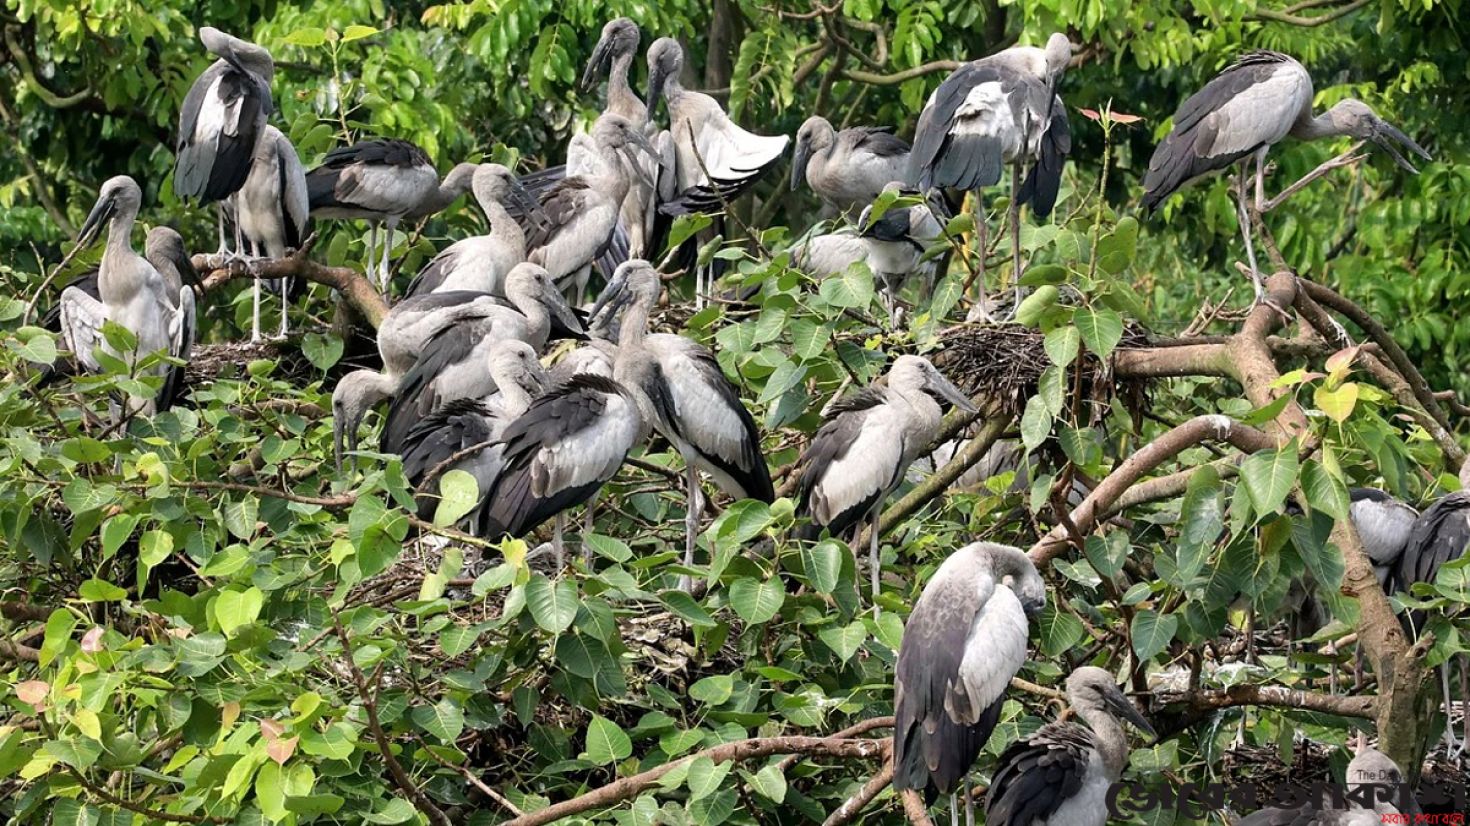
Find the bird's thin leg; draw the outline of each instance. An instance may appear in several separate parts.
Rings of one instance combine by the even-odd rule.
[[[878,598],[880,590],[880,556],[879,525],[882,511],[876,507],[873,512],[870,530],[870,575],[871,591],[875,614],[878,612]]]
[[[683,563],[685,567],[692,567],[694,563],[694,554],[698,529],[703,506],[698,468],[690,462],[688,466],[686,525],[686,543]],[[692,590],[692,579],[686,574],[680,577],[680,588],[687,591]]]
[[[557,576],[564,570],[565,560],[565,550],[563,537],[564,525],[564,513],[558,513],[554,521],[553,549]]]
[[[225,227],[225,209],[223,201],[216,204],[219,245],[219,254],[222,255],[229,252]]]
[[[1238,191],[1237,211],[1243,237],[1257,304],[1267,301],[1263,282],[1258,269],[1253,247],[1251,221],[1247,206],[1248,197],[1247,192],[1249,177],[1249,159],[1241,161],[1241,174]]]
[[[600,495],[600,490],[593,493],[592,497],[587,501],[583,519],[582,532],[584,536],[594,532],[594,527],[595,505]]]
[[[371,283],[376,283],[378,280],[376,276],[376,252],[378,240],[379,221],[370,221],[370,232],[366,260],[366,273]]]
[[[1255,210],[1257,214],[1261,214],[1265,204],[1264,191],[1265,158],[1268,147],[1263,146],[1255,154],[1256,167],[1255,182]]]
[[[953,793],[950,796],[950,808],[951,816],[950,820],[951,826],[959,826],[959,809],[957,795]]]
[[[1441,664],[1440,669],[1443,697],[1443,707],[1446,719],[1443,739],[1446,747],[1446,754],[1454,752],[1459,746],[1454,734],[1454,728],[1451,718],[1451,697],[1449,679],[1448,662]]]
[[[986,281],[987,269],[988,228],[983,211],[981,196],[977,194],[975,198],[975,213],[976,235],[978,243],[977,282],[979,293],[979,299],[983,318],[987,321],[992,321],[988,298]]]
[[[251,335],[251,342],[259,342],[261,338],[260,323],[262,300],[262,288],[261,279],[257,278],[253,280],[252,330]]]
[[[288,310],[290,303],[291,283],[287,280],[282,280],[281,308],[281,315],[279,333],[279,337],[284,340],[288,335]]]
[[[966,774],[964,782],[965,822],[967,826],[974,826],[974,807],[972,781],[970,775]]]
[[[1462,730],[1463,737],[1454,757],[1459,758],[1470,745],[1470,671],[1463,657],[1455,656],[1450,659],[1460,666]]]
[[[1010,228],[1012,245],[1013,263],[1012,281],[1014,293],[1012,316],[1019,306],[1021,299],[1021,293],[1020,278],[1022,274],[1020,232],[1020,206],[1017,196],[1020,186],[1020,163],[1012,165],[1011,202],[1008,211],[1008,217]]]
[[[384,296],[388,296],[389,288],[390,268],[389,270],[390,259],[394,245],[394,236],[397,222],[393,219],[389,219],[386,223],[386,237],[379,274],[380,280],[380,290]]]

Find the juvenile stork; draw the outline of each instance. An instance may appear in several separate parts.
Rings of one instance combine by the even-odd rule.
[[[964,781],[967,821],[974,821],[969,772],[997,723],[1007,687],[1026,660],[1030,620],[1046,605],[1045,583],[1028,556],[1016,548],[979,541],[957,550],[940,565],[924,588],[906,624],[895,670],[894,787],[922,791],[929,804],[940,794],[949,794],[953,820],[958,811],[954,795]]]
[[[506,291],[511,307],[489,308],[472,320],[446,326],[426,341],[413,366],[403,374],[390,405],[380,444],[384,452],[398,453],[411,426],[447,402],[459,398],[482,398],[497,388],[488,360],[497,342],[509,339],[523,341],[539,352],[546,344],[553,328],[553,320],[583,336],[581,325],[544,269],[532,263],[522,263],[513,268],[506,279]],[[473,294],[457,294],[468,298]]]
[[[129,176],[117,176],[102,184],[97,201],[80,230],[78,244],[84,248],[96,242],[105,227],[108,236],[97,277],[98,298],[75,286],[64,289],[60,302],[60,323],[62,338],[78,363],[92,373],[104,372],[94,353],[94,347],[134,367],[145,358],[160,352],[187,362],[194,338],[194,294],[191,286],[181,286],[172,293],[160,270],[133,249],[130,236],[143,198],[137,183]],[[130,396],[126,409],[148,415],[167,409],[178,392],[178,381],[169,377],[174,367],[162,360],[138,373],[164,376],[164,385],[155,397]],[[132,352],[118,352],[103,334],[103,326],[108,320],[128,330],[137,340]]]
[[[506,207],[508,203],[529,214],[538,208],[515,175],[501,164],[480,164],[473,177],[472,192],[489,221],[490,231],[487,235],[469,237],[455,242],[435,256],[413,280],[404,294],[408,297],[442,291],[472,291],[504,295],[504,279],[513,267],[526,260],[526,235]]]
[[[831,404],[828,418],[799,460],[801,475],[797,490],[799,514],[811,519],[796,530],[797,539],[816,540],[825,528],[833,537],[850,533],[855,540],[865,522],[871,522],[869,557],[872,595],[876,603],[880,578],[878,521],[884,501],[902,483],[909,465],[930,448],[939,430],[943,412],[936,397],[970,413],[977,408],[923,356],[905,355],[898,358],[886,376],[886,387],[870,387]]]
[[[1424,822],[1414,816],[1422,813],[1398,765],[1380,751],[1365,747],[1348,763],[1345,778],[1348,793],[1340,803],[1324,795],[1324,799],[1309,802],[1297,808],[1269,808],[1258,811],[1236,821],[1236,826],[1377,826],[1388,823],[1407,823]],[[1371,801],[1371,808],[1361,805],[1364,800]],[[1362,789],[1366,787],[1387,787]]]
[[[960,66],[938,87],[921,113],[913,142],[911,178],[924,192],[934,187],[975,192],[998,183],[1006,164],[1012,165],[1012,197],[1008,214],[1015,272],[1012,279],[1018,282],[1020,274],[1019,208],[1027,203],[1036,216],[1047,217],[1055,204],[1065,160],[1072,147],[1065,107],[1055,91],[1071,59],[1071,45],[1063,33],[1052,34],[1045,48],[1017,47]],[[981,307],[985,305],[983,269],[985,242],[985,221],[976,221],[980,233]],[[1021,166],[1029,161],[1032,166],[1023,183],[1020,178]]]
[[[565,511],[589,500],[618,471],[629,452],[648,432],[636,400],[616,381],[595,375],[576,375],[532,402],[527,411],[508,425],[502,435],[504,468],[487,493],[476,515],[477,534],[493,541],[503,536],[522,537],[549,518],[556,517],[554,548],[558,572],[565,563],[562,529]]]
[[[394,139],[369,139],[330,151],[319,166],[306,173],[312,217],[335,219],[364,219],[371,225],[367,262],[369,273],[375,273],[380,291],[388,292],[389,260],[394,244],[394,232],[400,222],[428,217],[446,208],[471,187],[476,164],[458,163],[441,182],[432,162],[423,150],[411,142]],[[374,261],[379,224],[386,226],[387,234],[380,261]]]
[[[837,131],[827,119],[820,116],[812,116],[803,123],[796,135],[790,181],[793,192],[804,181],[836,214],[850,216],[866,208],[890,182],[906,180],[910,172],[910,144],[895,136],[888,127],[855,127]]]
[[[1010,745],[1002,755],[985,798],[985,826],[1103,826],[1108,822],[1108,788],[1120,778],[1129,756],[1128,739],[1119,719],[1130,723],[1150,737],[1156,736],[1151,726],[1105,670],[1090,666],[1076,669],[1067,679],[1067,694],[1072,711],[1088,725],[1053,722]]]
[[[540,207],[544,224],[534,229],[527,241],[528,260],[544,267],[558,284],[575,294],[578,306],[585,302],[587,286],[593,264],[610,244],[617,228],[622,204],[628,192],[636,162],[632,154],[636,150],[654,158],[655,150],[641,130],[619,115],[603,114],[596,122],[590,135],[599,164],[592,170],[564,178],[541,196]]]
[[[431,472],[437,477],[451,469],[465,470],[475,478],[481,497],[490,489],[503,466],[503,446],[496,443],[507,424],[525,412],[534,398],[545,392],[547,376],[531,346],[515,339],[496,342],[489,356],[490,371],[499,391],[484,399],[459,399],[448,403],[413,426],[404,441],[402,457],[404,474],[415,491],[429,484],[437,491],[437,484],[426,478]],[[437,496],[421,491],[417,501],[420,519],[431,519],[438,504]]]
[[[872,219],[872,205],[864,207],[858,219],[859,233],[865,244],[867,261],[875,277],[879,279],[892,327],[897,328],[899,321],[899,295],[909,279],[918,275],[921,285],[921,300],[931,297],[935,276],[946,267],[947,257],[926,257],[929,248],[938,242],[943,232],[940,217],[947,216],[946,207],[936,193],[929,201],[907,205],[893,205],[876,220]],[[920,195],[896,180],[885,185],[883,190],[912,198]]]
[[[762,451],[759,429],[740,398],[738,389],[726,378],[710,349],[682,335],[647,333],[649,317],[662,292],[661,278],[649,262],[637,258],[622,265],[600,300],[602,313],[620,316],[614,378],[637,399],[643,418],[679,452],[687,466],[686,535],[684,566],[691,567],[703,506],[699,472],[707,473],[721,490],[733,498],[774,502],[775,492]]]
[[[1442,566],[1462,557],[1470,547],[1470,459],[1466,459],[1459,472],[1460,490],[1445,495],[1426,508],[1414,523],[1394,572],[1394,587],[1406,592],[1416,583],[1434,583]],[[1440,668],[1446,718],[1444,738],[1452,759],[1458,758],[1470,745],[1470,714],[1466,720],[1465,739],[1456,740],[1451,719],[1451,665],[1457,661],[1463,670],[1466,666],[1463,657],[1450,657]],[[1407,616],[1415,634],[1421,632],[1425,621],[1424,613],[1415,611]]]
[[[200,204],[219,203],[218,219],[220,252],[227,250],[224,203],[244,185],[249,174],[257,142],[274,107],[270,86],[275,68],[268,50],[205,25],[198,32],[205,49],[219,58],[195,80],[184,100],[177,134],[174,191],[180,198],[197,200]],[[241,248],[237,224],[235,251]]]
[[[251,257],[282,258],[291,250],[300,248],[307,234],[309,206],[305,171],[290,140],[273,126],[266,124],[256,145],[250,173],[236,197],[236,219]],[[284,338],[288,329],[288,307],[294,291],[294,279],[281,279],[264,285],[281,295],[282,303],[279,335]],[[252,341],[259,341],[262,298],[262,279],[255,279],[253,284]]]
[[[1251,159],[1255,159],[1254,206],[1259,215],[1274,206],[1264,199],[1264,164],[1271,147],[1290,136],[1305,140],[1346,135],[1378,144],[1403,170],[1418,173],[1394,145],[1398,144],[1428,161],[1429,154],[1400,130],[1378,117],[1366,104],[1354,99],[1343,100],[1320,115],[1312,116],[1313,83],[1306,69],[1296,59],[1276,51],[1248,51],[1183,103],[1173,116],[1173,128],[1153,153],[1145,179],[1144,206],[1152,213],[1171,194],[1199,177],[1240,163],[1237,212],[1258,303],[1266,297],[1255,259],[1247,194]],[[1331,167],[1325,165],[1302,181],[1310,179]]]

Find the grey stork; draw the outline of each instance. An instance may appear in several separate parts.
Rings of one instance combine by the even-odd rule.
[[[406,297],[441,291],[473,291],[504,295],[504,279],[514,266],[526,260],[526,236],[506,206],[510,204],[528,213],[533,213],[537,207],[514,174],[501,164],[480,164],[473,177],[472,192],[489,222],[490,232],[485,235],[469,237],[455,242],[435,256],[412,281],[405,293]]]
[[[306,237],[309,218],[309,203],[305,173],[294,146],[286,136],[273,126],[265,125],[256,145],[249,175],[234,199],[236,220],[251,257],[282,258],[291,250],[300,248]],[[283,296],[279,335],[284,338],[288,329],[288,309],[294,288],[293,279],[285,279],[264,285]],[[262,279],[254,279],[251,341],[259,341],[262,298]]]
[[[793,191],[804,181],[836,214],[852,216],[868,207],[889,182],[906,181],[910,172],[910,144],[895,136],[888,127],[854,127],[837,131],[827,119],[820,116],[812,116],[803,123],[796,136],[790,182]]]

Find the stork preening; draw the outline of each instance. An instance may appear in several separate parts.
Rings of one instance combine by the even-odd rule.
[[[404,438],[415,423],[449,401],[460,398],[482,398],[497,389],[488,359],[497,342],[507,339],[523,340],[538,352],[546,345],[556,319],[560,326],[583,336],[581,325],[544,269],[526,261],[513,268],[506,278],[505,290],[511,307],[487,306],[475,318],[443,327],[425,342],[412,367],[403,374],[390,405],[380,444],[383,452],[401,453]],[[436,293],[473,301],[475,293]]]
[[[798,513],[811,518],[795,532],[798,539],[817,540],[825,528],[834,537],[850,533],[855,540],[865,523],[869,523],[869,558],[871,589],[875,603],[880,589],[879,520],[883,503],[902,482],[909,465],[929,448],[939,432],[943,412],[936,397],[970,413],[977,409],[969,399],[922,356],[905,355],[898,358],[886,376],[886,387],[869,387],[830,405],[829,417],[799,460]]]
[[[319,166],[306,173],[311,216],[332,219],[363,219],[371,225],[366,266],[383,293],[387,293],[395,230],[400,222],[428,217],[446,208],[471,187],[476,164],[459,163],[441,180],[432,162],[423,150],[411,142],[393,139],[370,139],[330,151]],[[379,224],[387,230],[380,260],[375,260]]]
[[[495,342],[489,356],[489,369],[498,391],[485,399],[462,398],[451,401],[412,426],[404,440],[402,455],[404,474],[415,491],[428,486],[437,491],[435,480],[451,469],[465,470],[475,479],[481,496],[488,492],[503,467],[503,446],[495,442],[508,424],[527,410],[534,399],[546,391],[547,376],[531,346],[515,339]],[[438,497],[421,490],[418,505],[420,519],[431,519],[437,507]]]
[[[567,176],[542,195],[540,203],[542,223],[527,240],[528,260],[544,267],[558,284],[575,295],[576,305],[584,304],[592,266],[608,247],[616,231],[623,202],[638,167],[634,151],[656,158],[654,147],[638,128],[621,116],[604,113],[595,124],[590,135],[599,163],[593,171]]]
[[[1411,789],[1398,765],[1380,751],[1365,747],[1348,764],[1345,776],[1347,794],[1338,801],[1327,795],[1294,808],[1271,808],[1260,810],[1236,821],[1236,826],[1378,826],[1382,824],[1426,822],[1415,817],[1421,813]]]
[[[1067,695],[1072,711],[1088,725],[1054,722],[1011,744],[1001,756],[985,799],[985,826],[1104,826],[1109,821],[1108,789],[1120,779],[1130,752],[1127,735],[1120,721],[1128,722],[1150,737],[1156,736],[1148,721],[1117,685],[1111,673],[1089,665],[1075,670],[1067,679]]]
[[[1390,594],[1398,589],[1394,581],[1394,571],[1406,547],[1419,515],[1417,510],[1382,490],[1374,488],[1353,488],[1350,492],[1350,516],[1364,550],[1371,562],[1380,585]]]
[[[291,250],[300,248],[307,234],[309,206],[305,171],[290,140],[273,126],[265,125],[257,142],[249,174],[235,198],[235,219],[244,239],[247,254],[255,257],[282,258]],[[279,336],[285,337],[288,330],[288,307],[295,291],[294,279],[279,279],[263,285],[282,296]],[[253,282],[252,341],[259,341],[263,286],[261,278]]]
[[[763,136],[749,132],[737,125],[715,99],[705,94],[685,89],[679,79],[684,63],[683,47],[676,41],[664,36],[650,46],[646,58],[649,69],[647,107],[651,117],[662,98],[667,107],[674,152],[678,199],[660,208],[667,214],[676,215],[692,212],[717,213],[756,183],[782,156],[789,141],[787,135]],[[708,287],[706,268],[697,268],[695,290],[696,306],[702,307]]]
[[[143,369],[136,369],[143,360],[160,352],[187,362],[194,337],[194,294],[191,285],[171,286],[152,263],[133,249],[131,235],[142,200],[141,190],[132,178],[119,175],[102,184],[97,201],[79,232],[78,245],[84,248],[95,243],[105,229],[108,237],[97,275],[97,298],[78,287],[65,288],[60,299],[60,324],[63,340],[78,364],[92,373],[104,372],[94,352],[95,347],[133,367],[136,374],[163,376],[162,389],[153,397],[130,396],[125,409],[149,415],[169,408],[181,387],[173,365],[161,360]],[[132,352],[119,352],[103,334],[103,325],[109,321],[128,330],[137,341]]]
[[[480,164],[473,174],[472,192],[489,222],[490,232],[485,235],[469,237],[455,242],[436,255],[413,280],[404,295],[408,297],[442,291],[471,291],[504,295],[506,276],[514,266],[526,260],[526,241],[524,232],[506,206],[512,205],[535,220],[538,207],[513,173],[501,164]]]
[[[939,188],[976,192],[998,183],[1006,164],[1012,167],[1009,219],[1017,306],[1019,302],[1020,255],[1019,210],[1026,203],[1037,217],[1047,217],[1055,205],[1065,160],[1072,147],[1065,107],[1055,91],[1071,59],[1071,46],[1065,34],[1054,33],[1043,48],[1018,46],[966,64],[953,72],[931,96],[919,118],[911,154],[911,178],[922,191]],[[977,216],[980,306],[986,306],[984,278],[986,226],[982,216]],[[1029,161],[1032,167],[1022,183],[1021,167]]]
[[[205,49],[219,58],[194,81],[183,103],[176,143],[174,190],[180,198],[197,200],[200,204],[220,203],[234,195],[246,182],[259,138],[274,107],[270,86],[274,72],[274,62],[268,50],[205,25],[198,32]],[[225,211],[222,203],[218,211],[220,252],[226,251]],[[240,252],[240,229],[237,223],[235,252]]]
[[[709,348],[681,335],[647,333],[648,319],[663,290],[659,275],[647,261],[633,259],[621,266],[599,303],[603,305],[601,312],[620,316],[614,377],[637,401],[644,419],[673,445],[687,465],[685,567],[691,566],[703,507],[700,472],[708,474],[720,488],[734,499],[756,499],[770,504],[776,496],[762,450],[759,429],[740,398],[738,389],[726,378]]]
[[[1397,149],[1396,144],[1429,161],[1429,154],[1402,131],[1382,120],[1366,104],[1354,99],[1343,100],[1316,117],[1312,113],[1313,87],[1310,75],[1300,63],[1286,54],[1265,50],[1246,53],[1183,103],[1173,116],[1173,128],[1152,154],[1145,180],[1144,206],[1152,212],[1171,194],[1199,177],[1240,164],[1237,198],[1237,216],[1244,242],[1257,302],[1265,299],[1264,284],[1257,267],[1252,238],[1249,189],[1251,160],[1255,159],[1254,210],[1259,215],[1276,205],[1264,198],[1265,159],[1271,148],[1288,136],[1306,140],[1345,135],[1375,143],[1406,171],[1418,173]],[[1331,168],[1326,164],[1303,181]]]
[[[894,787],[922,791],[929,804],[940,794],[950,795],[952,820],[957,817],[956,792],[963,783],[967,822],[974,821],[969,772],[997,723],[1007,687],[1026,661],[1030,617],[1037,616],[1046,603],[1045,583],[1028,556],[1016,548],[979,541],[957,550],[940,565],[924,588],[906,624],[895,670]]]
[[[553,546],[558,572],[564,564],[563,525],[565,511],[591,499],[617,472],[629,453],[649,432],[635,400],[617,381],[594,375],[577,375],[537,398],[525,412],[508,425],[502,435],[504,466],[476,512],[476,532],[491,541],[503,536],[522,537],[549,518],[556,518]]]
[[[890,182],[907,180],[910,173],[910,144],[895,136],[888,127],[854,127],[836,131],[828,120],[820,116],[812,116],[803,123],[796,136],[791,171],[791,189],[796,190],[803,180],[822,201],[839,215],[854,215],[867,207]]]
[[[936,197],[926,202],[904,205],[896,203],[875,220],[871,219],[873,206],[863,208],[858,220],[859,232],[866,248],[866,258],[870,268],[880,284],[891,326],[897,329],[900,314],[899,297],[903,288],[910,279],[916,276],[920,279],[921,300],[930,299],[936,276],[947,257],[929,257],[929,248],[939,242],[944,229],[939,216],[947,215],[942,200]],[[917,197],[918,193],[895,181],[884,186],[884,191],[892,191],[903,197]]]

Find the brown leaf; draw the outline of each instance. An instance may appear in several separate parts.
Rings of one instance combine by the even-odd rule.
[[[1109,113],[1109,118],[1115,122],[1126,125],[1142,121],[1144,119],[1140,116],[1113,111]]]
[[[101,626],[95,626],[83,636],[80,644],[81,650],[86,653],[96,654],[104,650],[101,642],[104,630]]]
[[[50,690],[50,685],[43,681],[32,680],[20,683],[15,686],[16,693],[20,700],[32,706],[35,711],[39,713],[45,708],[45,702]]]
[[[1079,108],[1080,113],[1089,119],[1095,121],[1101,121],[1101,116],[1099,112],[1095,110],[1087,108]]]
[[[226,730],[232,727],[234,722],[240,717],[241,707],[239,702],[230,702],[221,707],[221,728]]]
[[[267,745],[266,749],[268,756],[280,765],[284,765],[294,752],[298,742],[298,737],[293,736],[288,738],[273,739]]]
[[[284,725],[278,721],[269,718],[260,720],[260,727],[262,732],[262,736],[269,742],[274,742],[279,738],[284,731]]]

